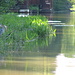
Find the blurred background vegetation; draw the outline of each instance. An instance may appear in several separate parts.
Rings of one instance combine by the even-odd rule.
[[[61,11],[66,10],[70,10],[70,8],[72,8],[73,1],[69,0],[53,0],[53,5],[54,11]]]
[[[53,0],[53,10],[56,11],[71,10],[69,9],[72,8],[72,4],[73,5],[75,1],[73,0]],[[26,0],[0,0],[0,13],[4,13],[9,12],[11,11],[9,9],[13,7],[20,1],[21,3]],[[35,7],[31,7],[34,9],[35,9]],[[18,7],[17,6],[17,8],[18,8]],[[36,9],[37,9],[37,8],[36,7]]]

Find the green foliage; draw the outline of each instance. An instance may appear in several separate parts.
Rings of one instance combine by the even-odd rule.
[[[1,49],[5,50],[4,49],[4,48],[8,49],[8,47],[11,51],[11,49],[15,50],[18,49],[22,50],[20,49],[25,49],[26,42],[32,41],[36,39],[38,37],[45,37],[46,35],[50,35],[48,34],[53,32],[52,27],[49,27],[48,23],[46,22],[48,22],[46,17],[42,16],[37,15],[39,16],[34,16],[22,17],[18,17],[17,14],[11,13],[13,14],[8,13],[10,14],[5,14],[0,16],[0,22],[2,25],[6,25],[7,27],[7,28],[6,32],[2,35],[0,37],[1,46],[0,44]]]
[[[36,6],[32,5],[28,7],[30,8],[28,9],[33,10],[39,10],[39,8],[36,4]]]
[[[47,24],[48,26],[47,21],[43,21],[40,19],[34,19],[32,22],[33,26],[32,24],[32,27],[36,33],[40,36],[44,36],[45,33],[46,35],[46,30],[48,30],[48,28]]]
[[[15,5],[16,1],[17,0],[0,0],[0,13],[10,12],[9,11],[9,10],[11,7]]]
[[[0,13],[6,13],[11,11],[9,9],[13,7],[14,5],[15,7],[15,3],[16,5],[18,1],[20,1],[22,3],[24,0],[0,0]]]
[[[75,0],[67,0],[73,4],[74,2],[75,4]]]
[[[71,1],[67,0],[53,0],[53,7],[55,11],[61,11],[66,10],[70,10],[70,9],[72,5]]]
[[[5,14],[0,17],[2,17],[1,20],[1,24],[5,25],[3,24],[7,25],[9,30],[7,31],[11,31],[13,33],[14,30],[16,32],[26,32],[26,30],[30,31],[37,34],[37,35],[41,36],[45,36],[45,35],[48,31],[48,23],[46,22],[48,22],[46,18],[47,17],[39,16],[35,16],[21,17],[17,17],[17,15],[16,15],[12,13],[13,14],[6,14],[8,15]],[[13,31],[12,31],[12,30],[13,30]]]

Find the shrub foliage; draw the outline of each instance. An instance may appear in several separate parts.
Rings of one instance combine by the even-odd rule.
[[[11,48],[13,48],[13,51],[18,45],[20,48],[20,45],[23,49],[23,45],[24,46],[26,42],[31,41],[36,38],[39,37],[46,37],[44,36],[49,35],[50,31],[52,33],[53,32],[52,27],[51,28],[48,24],[48,21],[46,17],[42,16],[34,16],[22,17],[18,17],[17,14],[12,13],[11,15],[10,13],[8,14],[1,15],[0,21],[1,19],[0,23],[3,25],[6,25],[7,27],[7,28],[6,32],[1,35],[0,38],[1,46],[0,44],[1,48],[8,48],[6,49]]]

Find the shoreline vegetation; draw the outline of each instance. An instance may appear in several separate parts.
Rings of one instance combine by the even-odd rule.
[[[5,50],[4,48],[9,49],[13,48],[13,50],[17,48],[17,46],[19,46],[24,49],[24,47],[26,44],[26,42],[31,42],[35,40],[40,37],[41,38],[45,38],[46,36],[50,36],[50,34],[52,38],[53,35],[55,30],[51,29],[53,28],[48,24],[48,19],[44,16],[39,15],[35,16],[20,17],[16,16],[18,15],[13,13],[9,13],[7,14],[1,15],[0,18],[1,22],[0,20],[0,24],[8,26],[7,27],[7,28],[6,32],[1,35],[0,38],[1,46],[0,44],[0,49]]]

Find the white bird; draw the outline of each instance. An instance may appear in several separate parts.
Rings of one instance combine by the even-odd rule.
[[[1,35],[7,30],[7,26],[5,25],[0,25],[0,35]]]

